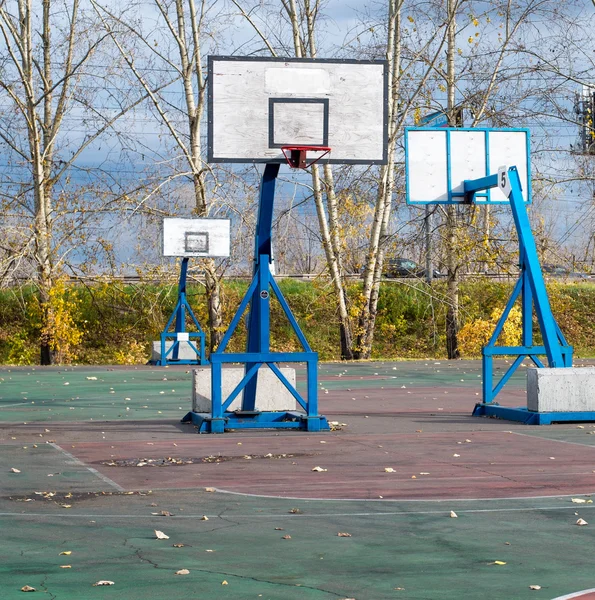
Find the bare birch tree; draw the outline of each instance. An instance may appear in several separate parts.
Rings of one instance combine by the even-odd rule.
[[[91,59],[99,54],[105,36],[97,31],[96,22],[78,0],[67,1],[57,0],[3,0],[0,4],[0,93],[3,112],[0,122],[0,145],[10,166],[25,173],[25,177],[8,177],[4,180],[1,193],[6,235],[3,245],[5,249],[2,271],[6,276],[18,266],[22,273],[30,273],[37,287],[40,309],[40,364],[50,364],[54,358],[53,319],[50,296],[56,277],[65,267],[78,241],[85,241],[89,250],[92,243],[87,226],[98,201],[76,200],[77,191],[71,177],[79,159],[104,134],[114,135],[114,123],[140,102],[141,98],[121,97],[118,107],[108,109],[97,98],[97,87],[90,85]],[[82,129],[83,136],[72,133],[75,120]],[[105,81],[97,74],[96,84]],[[85,193],[79,185],[79,197]]]
[[[186,177],[191,178],[194,194],[194,215],[201,217],[209,216],[212,208],[207,177],[211,171],[205,160],[201,134],[206,107],[206,91],[207,79],[203,64],[202,45],[209,13],[215,10],[217,3],[199,0],[198,4],[193,0],[155,0],[151,3],[157,14],[158,27],[153,40],[138,19],[144,5],[135,5],[120,15],[107,6],[91,0],[101,18],[105,29],[128,66],[138,84],[148,97],[156,115],[179,153],[180,163],[184,165],[184,170],[175,174],[173,178]],[[223,333],[221,294],[221,272],[213,259],[204,259],[202,263],[204,268],[207,300],[210,349],[214,350],[222,339]],[[153,91],[156,85],[151,76],[156,68],[150,67],[146,72],[138,59],[139,55],[145,59],[145,64],[154,65],[175,76],[182,84],[183,105],[178,105],[167,98],[165,94]],[[169,92],[176,91],[170,87]]]

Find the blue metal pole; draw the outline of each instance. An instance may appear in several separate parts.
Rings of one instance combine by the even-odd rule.
[[[550,367],[561,367],[565,366],[563,359],[555,323],[538,258],[537,250],[531,228],[524,200],[523,200],[519,176],[516,167],[509,167],[508,172],[508,177],[512,189],[509,198],[522,252],[524,259],[525,268],[528,272],[528,277],[535,304],[535,309],[541,330],[548,361]]]
[[[181,266],[178,293],[178,307],[176,315],[175,333],[185,332],[185,323],[186,317],[185,313],[186,303],[186,288],[187,274],[189,258],[185,257],[182,261]],[[174,346],[172,356],[173,360],[179,360],[179,343],[176,337],[173,342]]]
[[[526,268],[525,252],[521,246],[520,251],[520,263],[522,282],[522,346],[529,347],[533,346],[533,298],[529,278],[529,274]]]
[[[248,321],[248,331],[246,351],[250,353],[269,352],[269,328],[270,296],[269,288],[270,272],[270,258],[272,254],[272,228],[275,185],[280,166],[279,164],[266,164],[261,183],[255,243],[254,268],[254,275],[259,277],[259,282],[252,296]],[[256,392],[258,373],[246,384],[243,397],[242,409],[246,411],[255,411]],[[245,369],[247,373],[254,363],[246,363]]]

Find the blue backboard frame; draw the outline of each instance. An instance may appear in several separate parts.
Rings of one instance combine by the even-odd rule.
[[[530,132],[528,128],[466,128],[424,127],[406,127],[404,140],[405,144],[405,166],[406,188],[406,200],[408,204],[461,204],[465,202],[464,192],[453,192],[453,188],[461,182],[453,183],[451,177],[451,165],[450,138],[452,132],[483,132],[485,137],[485,172],[479,176],[488,176],[493,174],[490,170],[489,137],[492,132],[521,132],[526,134],[526,154],[527,176],[526,182],[521,182],[527,187],[525,203],[530,204],[532,200],[530,149]],[[410,196],[411,189],[409,155],[409,133],[417,131],[430,132],[439,132],[444,135],[446,160],[445,186],[447,193],[447,198],[441,199],[430,198],[412,200]],[[507,200],[494,199],[490,189],[477,193],[474,204],[496,205],[509,204]],[[512,164],[505,164],[507,166],[519,166]]]

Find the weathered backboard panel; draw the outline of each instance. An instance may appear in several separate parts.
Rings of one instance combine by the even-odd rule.
[[[230,253],[230,223],[229,219],[191,218],[163,218],[163,255],[181,257],[228,257]]]
[[[405,129],[406,195],[407,202],[411,204],[442,203],[460,203],[464,201],[463,181],[476,179],[497,173],[500,166],[516,166],[518,170],[525,202],[531,202],[530,159],[529,131],[525,129],[436,128],[412,128]],[[481,204],[507,203],[508,199],[497,187],[476,194],[476,203]]]
[[[284,163],[285,159],[281,150],[281,146],[328,146],[333,150],[320,162],[346,164],[385,164],[387,160],[388,125],[387,120],[387,61],[368,61],[209,56],[208,116],[208,162],[248,163],[255,162]]]

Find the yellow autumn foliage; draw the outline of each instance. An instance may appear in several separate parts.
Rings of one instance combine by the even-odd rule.
[[[459,333],[459,347],[463,356],[468,357],[480,356],[482,349],[488,342],[503,312],[503,309],[494,309],[491,314],[489,319],[478,319],[467,322],[461,329]],[[498,345],[507,346],[517,346],[521,344],[522,328],[522,315],[521,310],[517,307],[513,307],[510,312],[497,342]]]

